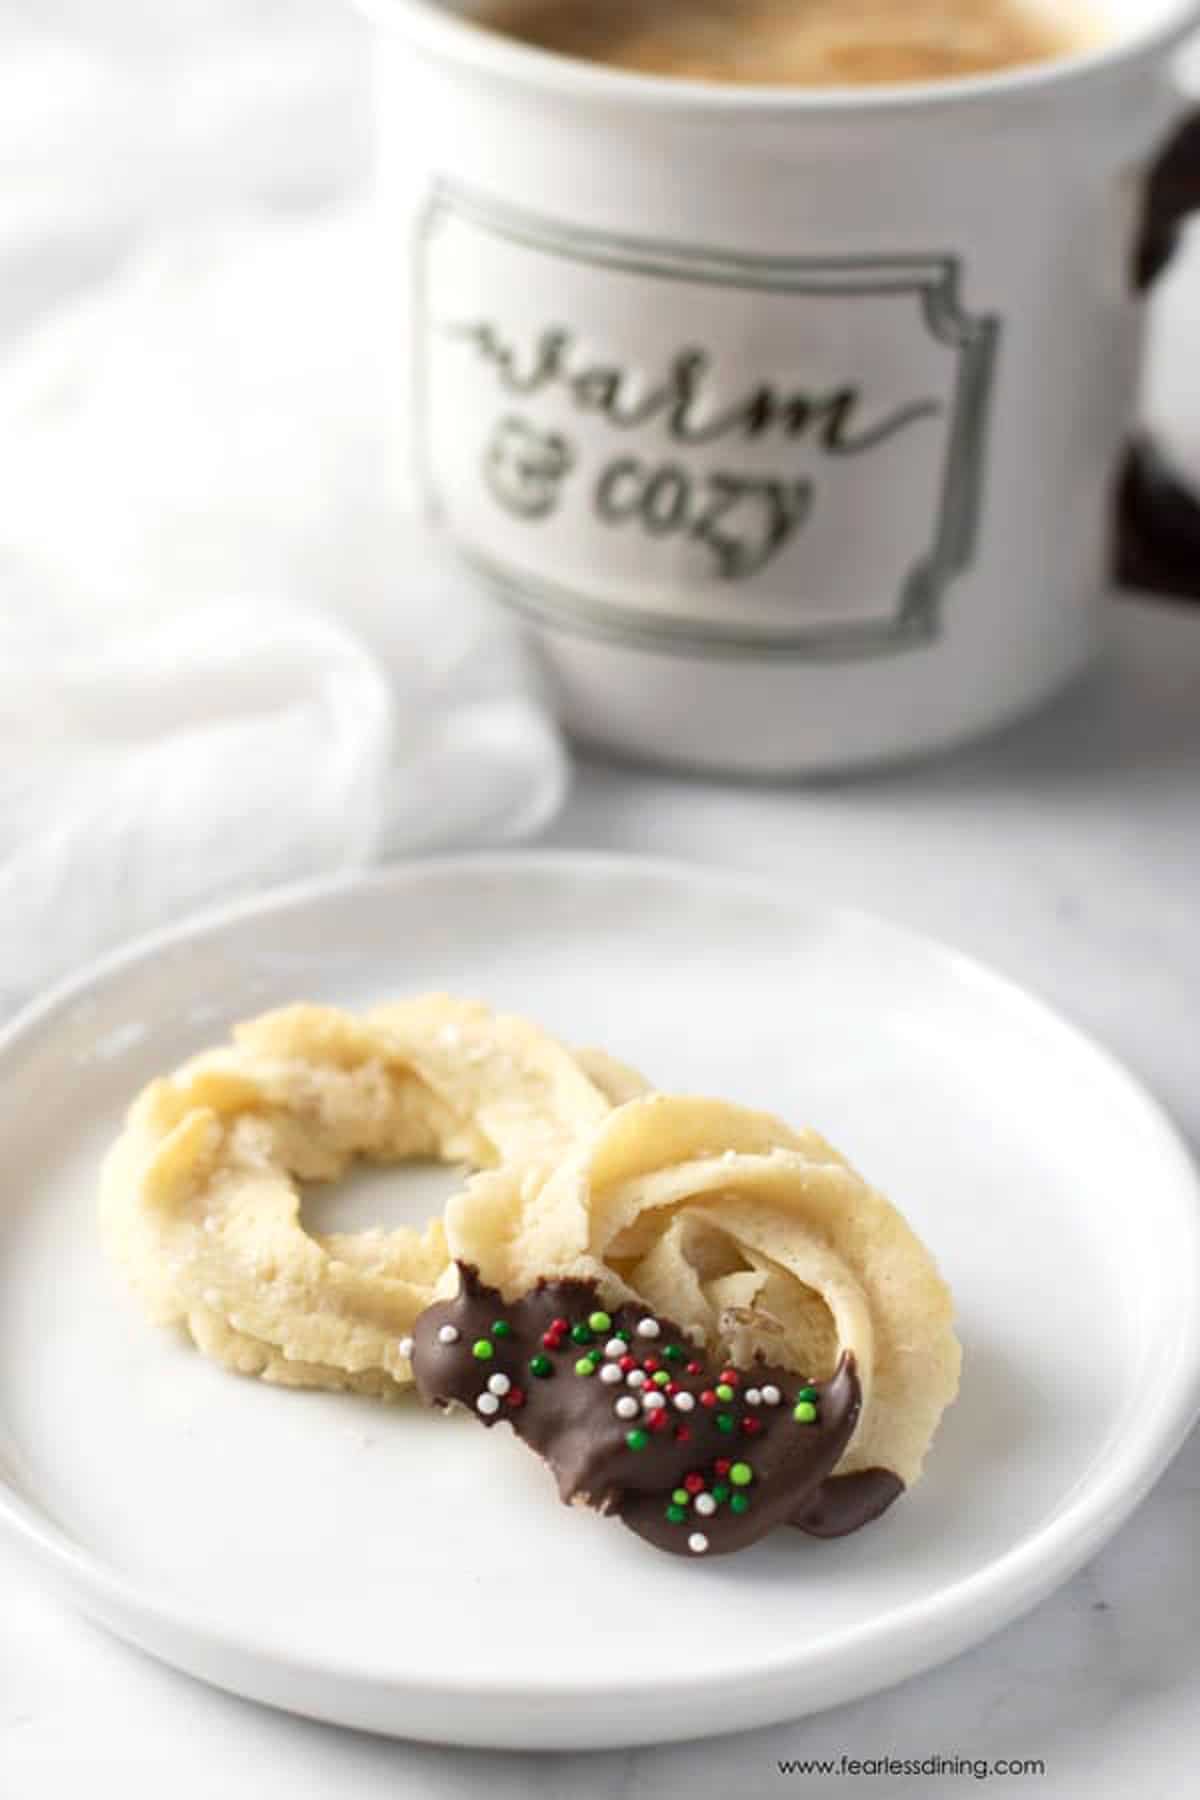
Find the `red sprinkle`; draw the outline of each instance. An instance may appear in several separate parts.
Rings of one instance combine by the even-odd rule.
[[[627,1373],[636,1368],[637,1366],[636,1358],[629,1354],[625,1354],[618,1359],[618,1366],[622,1371]]]
[[[732,1465],[731,1459],[723,1458],[715,1460],[714,1465],[715,1473],[719,1476],[727,1475]]]
[[[556,1317],[550,1323],[549,1329],[561,1335],[565,1333],[569,1328],[569,1321],[563,1317]]]
[[[685,1425],[680,1425],[676,1427],[675,1434],[676,1441],[683,1443],[689,1442],[691,1438],[691,1432],[689,1427]]]
[[[703,1475],[697,1472],[687,1474],[684,1478],[682,1485],[689,1494],[696,1494],[703,1491],[706,1484]]]
[[[741,1422],[741,1430],[748,1435],[754,1435],[762,1429],[762,1420],[755,1416],[745,1416]]]
[[[729,1369],[723,1369],[719,1376],[719,1382],[734,1386],[738,1385],[740,1379],[737,1371]]]
[[[549,1330],[542,1335],[542,1343],[545,1348],[552,1350],[560,1349],[563,1341],[560,1333]]]
[[[680,1391],[679,1384],[669,1380],[661,1390],[668,1397],[673,1396]]]
[[[655,1373],[660,1367],[660,1363],[658,1359],[652,1356],[644,1359],[641,1366],[648,1373]]]
[[[662,1431],[670,1427],[671,1421],[669,1415],[665,1409],[657,1409],[650,1414],[648,1422],[652,1431]]]
[[[703,1364],[699,1361],[694,1360],[687,1363],[686,1368],[686,1372],[692,1375],[698,1375],[703,1373]]]
[[[506,1403],[513,1408],[518,1408],[523,1405],[526,1397],[523,1388],[513,1385],[506,1396]]]
[[[702,1391],[699,1397],[701,1405],[711,1408],[717,1405],[717,1397],[714,1391],[709,1389]]]

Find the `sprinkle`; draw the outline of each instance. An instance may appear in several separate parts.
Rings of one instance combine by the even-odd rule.
[[[625,1341],[618,1337],[613,1337],[605,1346],[605,1356],[610,1359],[620,1359],[626,1352]]]
[[[682,1412],[689,1412],[695,1408],[695,1398],[690,1392],[684,1391],[673,1396],[673,1403],[676,1409]]]
[[[677,1425],[674,1434],[676,1442],[685,1443],[690,1442],[691,1436],[690,1428],[686,1425]]]
[[[512,1408],[519,1408],[524,1404],[526,1396],[524,1391],[521,1387],[513,1385],[506,1396],[507,1404]]]
[[[615,1402],[614,1412],[618,1418],[625,1419],[636,1417],[639,1410],[637,1401],[631,1396],[624,1395]]]
[[[689,1501],[689,1494],[687,1490],[683,1488],[677,1488],[672,1492],[671,1499],[673,1504],[681,1506],[686,1506]]]
[[[728,1474],[731,1464],[730,1459],[725,1458],[715,1460],[714,1467],[715,1472],[719,1477]]]
[[[626,1352],[619,1359],[618,1366],[624,1373],[637,1368],[636,1358]]]
[[[741,1422],[741,1430],[747,1435],[755,1435],[762,1430],[762,1420],[756,1416],[746,1415]]]
[[[808,1424],[816,1422],[817,1418],[817,1409],[811,1402],[800,1402],[793,1409],[793,1418],[798,1422]]]
[[[601,1381],[608,1385],[622,1382],[622,1373],[615,1363],[610,1362],[604,1364],[599,1371]]]
[[[653,1412],[665,1408],[666,1403],[662,1396],[655,1391],[651,1390],[645,1393],[642,1398],[642,1406],[644,1411]]]
[[[485,1416],[495,1415],[499,1410],[500,1400],[493,1394],[484,1390],[476,1399],[476,1409]]]
[[[723,1483],[716,1483],[711,1491],[714,1501],[719,1504],[723,1504],[729,1500],[731,1491],[728,1485]]]
[[[735,1419],[733,1414],[727,1413],[719,1413],[716,1417],[716,1423],[719,1430],[725,1434],[731,1433],[735,1427]]]
[[[677,1503],[673,1503],[666,1508],[665,1515],[668,1521],[677,1524],[685,1522],[687,1516],[685,1508]]]
[[[743,1514],[749,1509],[750,1503],[749,1497],[743,1493],[738,1493],[733,1495],[730,1501],[730,1510],[736,1514]]]
[[[587,1325],[581,1322],[571,1328],[570,1334],[572,1341],[578,1345],[586,1345],[591,1343],[593,1339],[593,1334]]]
[[[745,1393],[744,1397],[747,1404],[756,1406],[762,1403],[762,1394],[760,1390],[756,1388],[748,1388]]]
[[[780,1404],[782,1396],[779,1388],[773,1384],[765,1384],[761,1391],[761,1395],[763,1403],[770,1406],[774,1406]]]
[[[712,1494],[705,1491],[696,1495],[693,1502],[696,1513],[702,1516],[710,1516],[717,1511],[717,1503]]]
[[[625,1378],[626,1384],[632,1388],[639,1388],[645,1385],[647,1379],[645,1374],[642,1370],[635,1368],[628,1372]]]
[[[529,1366],[530,1372],[536,1377],[544,1379],[550,1377],[553,1372],[553,1365],[547,1356],[538,1354],[530,1359]]]
[[[730,1368],[726,1368],[721,1371],[719,1378],[720,1381],[735,1386],[739,1384],[740,1380],[739,1372]]]
[[[498,1338],[507,1338],[512,1336],[513,1329],[510,1323],[503,1318],[494,1322],[491,1327],[491,1336]]]
[[[701,1405],[707,1408],[715,1407],[717,1403],[717,1395],[712,1389],[707,1389],[702,1391],[699,1397]]]
[[[438,1341],[443,1344],[448,1345],[458,1342],[460,1335],[459,1330],[451,1324],[445,1324],[439,1328],[437,1335]]]
[[[658,1321],[650,1316],[639,1320],[636,1328],[637,1334],[642,1337],[652,1339],[661,1336],[661,1327]]]
[[[750,1484],[753,1480],[753,1471],[751,1466],[747,1463],[740,1461],[732,1464],[729,1473],[729,1479],[735,1486],[744,1487]]]
[[[693,1532],[688,1539],[688,1547],[694,1554],[702,1554],[707,1551],[709,1544],[708,1538],[702,1532]]]
[[[704,1490],[705,1482],[703,1475],[698,1472],[690,1472],[684,1478],[684,1487],[687,1493],[694,1495]]]
[[[561,1348],[562,1340],[561,1334],[552,1330],[547,1330],[543,1335],[541,1340],[544,1347],[549,1350],[556,1351]]]
[[[804,1385],[797,1393],[795,1397],[797,1403],[815,1403],[818,1398],[817,1389],[811,1385]]]
[[[615,1334],[617,1338],[621,1339],[627,1346],[632,1342],[632,1333],[626,1328],[618,1328]]]
[[[649,1442],[649,1434],[641,1427],[630,1430],[626,1435],[626,1443],[631,1450],[639,1451],[645,1448]]]
[[[735,1397],[734,1388],[725,1382],[721,1382],[717,1387],[715,1391],[717,1399],[726,1403],[732,1401]]]
[[[479,1360],[490,1360],[494,1354],[494,1350],[490,1340],[481,1338],[475,1341],[472,1346],[472,1355]]]
[[[494,1395],[503,1397],[509,1393],[512,1384],[509,1377],[501,1372],[496,1372],[489,1377],[487,1385],[488,1391]]]
[[[409,1335],[401,1338],[398,1343],[398,1348],[400,1356],[405,1359],[411,1359],[414,1346],[413,1336]]]
[[[641,1366],[648,1374],[654,1374],[660,1370],[660,1360],[656,1357],[650,1356],[643,1359]]]
[[[668,1397],[674,1397],[680,1390],[677,1383],[668,1379],[663,1385],[662,1390]]]
[[[675,1361],[683,1360],[685,1356],[685,1352],[680,1346],[673,1344],[668,1344],[663,1349],[662,1355],[666,1360]]]
[[[589,1356],[579,1358],[575,1363],[574,1369],[577,1376],[588,1377],[596,1373],[597,1363]]]
[[[611,1316],[601,1309],[593,1312],[588,1316],[587,1324],[593,1333],[599,1334],[609,1330],[612,1324]]]
[[[703,1365],[700,1361],[692,1360],[687,1363],[686,1368],[686,1372],[692,1375],[699,1375],[703,1373]]]
[[[652,1379],[653,1385],[659,1388],[667,1388],[670,1384],[670,1378],[666,1371],[659,1370],[653,1374]]]
[[[670,1423],[669,1416],[665,1410],[658,1409],[651,1412],[647,1415],[646,1422],[650,1428],[657,1432],[662,1432],[669,1429]]]
[[[564,1317],[558,1316],[551,1320],[549,1329],[561,1335],[566,1333],[569,1327],[569,1321]]]

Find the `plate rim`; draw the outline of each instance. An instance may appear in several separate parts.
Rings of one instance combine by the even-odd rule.
[[[766,1685],[789,1677],[800,1683],[817,1668],[827,1679],[861,1650],[897,1665],[895,1642],[909,1640],[898,1665],[840,1683],[840,1698],[869,1693],[951,1656],[1025,1611],[1071,1574],[1117,1530],[1156,1483],[1200,1417],[1200,1304],[1180,1322],[1170,1384],[1139,1422],[1139,1436],[1122,1444],[1122,1454],[1089,1473],[1055,1515],[994,1558],[938,1590],[808,1644],[655,1684],[660,1711],[721,1696],[725,1719],[604,1738],[610,1745],[728,1732],[732,1681],[764,1698]],[[137,1642],[136,1632],[112,1621],[112,1611],[304,1682],[351,1683],[377,1694],[496,1704],[645,1698],[639,1683],[616,1672],[545,1672],[532,1679],[487,1674],[422,1676],[418,1669],[385,1673],[337,1655],[301,1656],[216,1619],[194,1603],[168,1601],[71,1537],[0,1473],[0,1530],[69,1587],[82,1610]],[[465,851],[305,879],[205,908],[105,952],[34,997],[0,1027],[0,1065],[72,1007],[169,949],[275,914],[468,872],[517,877],[580,875],[682,881],[737,898],[780,906],[770,878],[692,859],[643,856],[634,853],[540,847],[533,849]],[[911,953],[947,965],[1011,1013],[1057,1036],[1132,1103],[1179,1187],[1177,1211],[1192,1240],[1193,1286],[1200,1297],[1200,1172],[1185,1137],[1165,1106],[1112,1050],[1026,985],[932,933],[817,894],[802,901],[795,911],[899,942]],[[454,1742],[540,1746],[530,1739],[468,1731]],[[156,1643],[153,1654],[197,1673],[186,1657]],[[248,1694],[245,1684],[207,1674],[202,1677]],[[322,1716],[348,1720],[336,1707]]]

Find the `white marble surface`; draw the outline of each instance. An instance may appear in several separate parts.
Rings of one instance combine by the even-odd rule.
[[[578,1800],[809,1794],[924,1796],[969,1788],[972,1777],[780,1776],[781,1756],[1044,1758],[1047,1772],[1000,1785],[1067,1800],[1170,1799],[1195,1791],[1200,1757],[1200,1435],[1096,1562],[1028,1618],[946,1667],[865,1702],[770,1731],[660,1750],[545,1758],[455,1752],[373,1740],[269,1712],[198,1685],[105,1638],[47,1595],[10,1548],[0,1546],[0,1792],[4,1800],[68,1800],[120,1792],[128,1800],[294,1800],[297,1794],[367,1800],[571,1793]],[[592,766],[581,771],[573,800],[548,841],[704,858],[878,910],[955,940],[1036,989],[1108,1043],[1149,1082],[1200,1146],[1200,612],[1127,604],[1115,615],[1113,655],[1104,667],[1029,726],[951,761],[852,785],[748,790]]]

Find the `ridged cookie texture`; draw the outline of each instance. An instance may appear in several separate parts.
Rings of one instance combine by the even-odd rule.
[[[203,1052],[139,1094],[101,1172],[100,1216],[105,1242],[155,1322],[184,1325],[199,1348],[231,1369],[283,1385],[347,1389],[389,1398],[412,1380],[400,1346],[448,1264],[442,1220],[423,1227],[316,1235],[301,1223],[301,1183],[335,1181],[357,1157],[381,1163],[430,1158],[477,1167],[556,1163],[571,1143],[602,1121],[614,1103],[645,1086],[640,1077],[601,1052],[573,1053],[526,1020],[440,994],[379,1006],[362,1016],[318,1005],[294,1005],[238,1025],[229,1045]]]
[[[828,1380],[845,1350],[853,1353],[863,1393],[862,1417],[837,1472],[889,1469],[908,1487],[916,1480],[942,1413],[957,1391],[960,1363],[951,1296],[929,1252],[896,1209],[814,1130],[795,1130],[770,1115],[718,1100],[656,1093],[634,1098],[603,1117],[555,1168],[510,1167],[476,1175],[446,1208],[445,1225],[450,1256],[474,1267],[483,1281],[516,1299],[544,1277],[592,1279],[615,1304],[632,1299],[679,1320],[745,1367],[758,1356],[815,1380]],[[440,1280],[441,1294],[453,1292],[457,1278],[453,1267]]]

